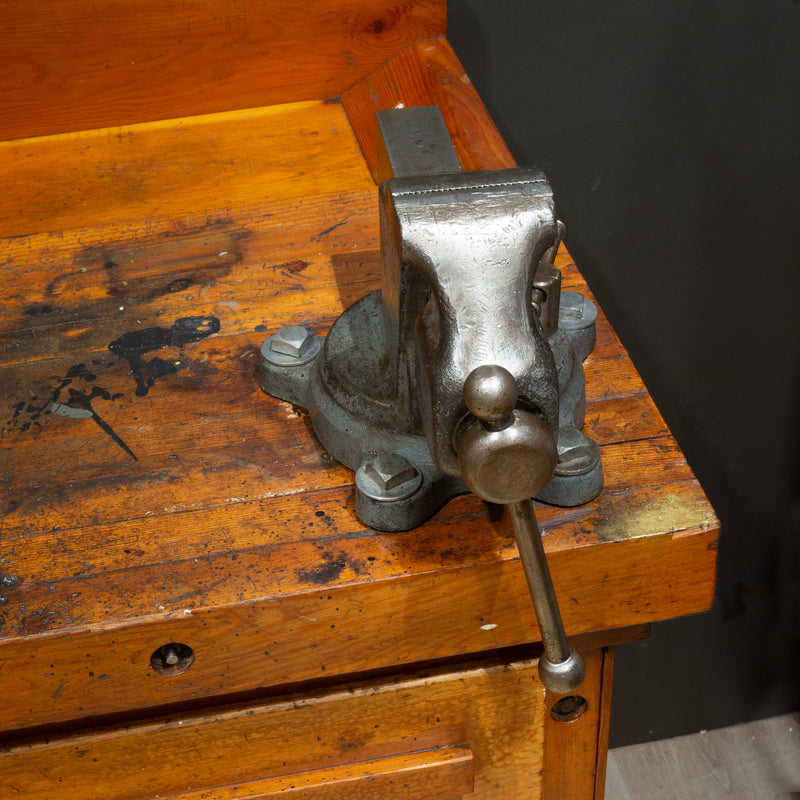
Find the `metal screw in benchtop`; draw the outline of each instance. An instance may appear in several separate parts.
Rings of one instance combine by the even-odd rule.
[[[279,366],[300,366],[308,363],[316,357],[321,348],[321,342],[312,331],[304,327],[291,325],[282,327],[264,342],[261,348],[261,356],[270,363]]]

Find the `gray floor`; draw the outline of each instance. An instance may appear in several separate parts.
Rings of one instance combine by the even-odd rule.
[[[609,756],[606,786],[606,800],[792,800],[800,799],[800,714],[791,714],[733,727],[655,742],[614,749]]]

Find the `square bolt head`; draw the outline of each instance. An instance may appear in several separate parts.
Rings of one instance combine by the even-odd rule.
[[[277,353],[298,358],[302,357],[308,349],[315,338],[313,333],[304,327],[300,326],[284,326],[278,330],[276,334],[270,339],[270,349]]]
[[[559,428],[558,445],[558,463],[556,469],[556,474],[564,476],[572,476],[585,474],[592,470],[598,463],[600,459],[600,450],[595,441],[576,428],[566,426]]]
[[[402,456],[394,453],[380,453],[365,465],[365,471],[371,479],[375,481],[383,490],[390,490],[396,488],[415,478],[418,474],[415,466]]]

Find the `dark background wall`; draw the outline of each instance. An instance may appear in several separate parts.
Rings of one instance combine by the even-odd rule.
[[[567,224],[567,244],[630,353],[722,520],[717,598],[711,613],[654,625],[650,641],[619,647],[612,716],[612,746],[718,727],[800,708],[800,246],[800,2],[790,0],[709,2],[681,0],[616,0],[612,2],[544,2],[537,0],[449,0],[449,38],[520,164],[538,164],[554,185],[559,214]]]

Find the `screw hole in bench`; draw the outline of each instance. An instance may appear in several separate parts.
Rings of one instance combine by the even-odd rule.
[[[163,645],[154,651],[150,660],[150,666],[159,674],[170,676],[179,674],[185,671],[193,664],[195,657],[193,649],[185,644],[172,642]]]

